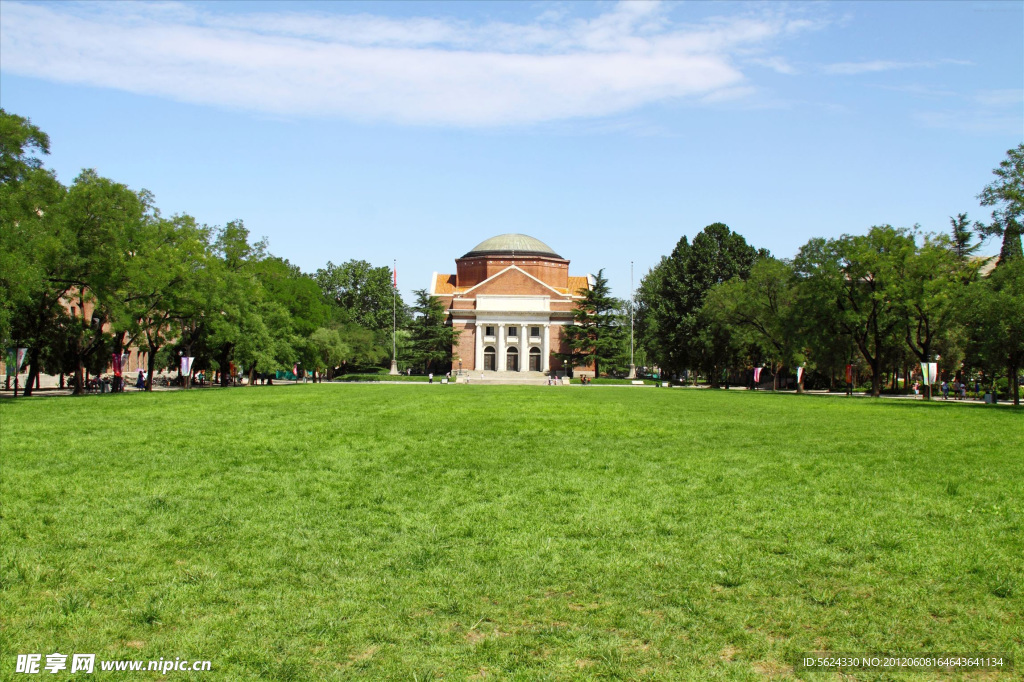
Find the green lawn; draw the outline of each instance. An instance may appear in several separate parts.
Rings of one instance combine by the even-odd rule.
[[[798,651],[1010,653],[1024,666],[1024,415],[1012,409],[744,392],[526,387],[325,384],[0,401],[0,503],[0,679],[12,678],[16,653],[95,652],[99,658],[212,659],[210,674],[169,673],[166,679],[680,679],[752,680],[794,675],[790,662]],[[931,674],[885,676],[863,673],[855,679],[929,679]],[[106,673],[112,679],[159,679],[155,673]]]

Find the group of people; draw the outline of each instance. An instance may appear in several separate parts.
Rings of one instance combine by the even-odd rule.
[[[965,400],[967,396],[967,386],[964,381],[955,380],[951,383],[947,381],[943,381],[941,385],[941,391],[945,400],[949,400],[949,394],[952,388],[955,400]],[[975,381],[975,394],[980,394],[980,389],[979,382]]]
[[[945,380],[940,383],[940,390],[944,399],[948,400],[952,391],[954,400],[967,400],[968,386],[966,382],[955,379],[952,382]],[[979,380],[975,380],[973,390],[975,396],[980,398],[981,392],[981,388]],[[912,386],[915,395],[921,395],[922,385],[918,380]]]

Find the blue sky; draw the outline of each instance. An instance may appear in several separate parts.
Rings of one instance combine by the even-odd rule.
[[[974,218],[988,217],[975,198],[1007,151],[1024,140],[1024,2],[711,3],[236,2],[222,3],[2,3],[0,7],[0,106],[31,120],[52,136],[48,164],[66,184],[85,166],[134,188],[150,189],[164,214],[185,212],[212,226],[240,217],[255,236],[268,236],[272,251],[309,270],[354,258],[397,267],[403,295],[428,284],[431,271],[452,271],[454,259],[495,233],[520,232],[540,238],[570,260],[574,275],[605,269],[618,296],[628,296],[630,260],[635,262],[636,281],[682,237],[719,220],[778,256],[791,257],[810,237],[857,233],[881,223],[946,231],[949,216],[966,211]]]

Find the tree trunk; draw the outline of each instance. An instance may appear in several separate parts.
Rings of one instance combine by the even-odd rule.
[[[218,358],[218,363],[220,366],[220,383],[222,387],[226,387],[230,385],[231,381],[230,370],[230,358],[232,347],[227,344],[224,345]]]
[[[39,361],[40,349],[37,341],[30,350],[29,357],[30,361],[27,379],[23,394],[25,396],[31,396],[33,392],[33,387],[38,379],[39,373]]]
[[[150,343],[148,347],[149,349],[147,353],[147,374],[145,384],[145,390],[151,392],[153,388],[153,377],[155,370],[156,354],[160,346]]]
[[[1020,405],[1019,367],[1016,361],[1012,361],[1009,366],[1010,376],[1009,386],[1012,394],[1013,403],[1016,407]]]
[[[86,375],[83,361],[79,358],[76,362],[75,376],[76,378],[76,385],[72,395],[80,395],[84,390],[85,375]]]

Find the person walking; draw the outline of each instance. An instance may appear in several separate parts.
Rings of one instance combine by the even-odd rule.
[[[943,381],[941,385],[941,392],[942,390],[944,400],[948,400],[949,390],[949,385],[948,381]]]
[[[432,384],[433,382],[433,374],[432,372],[428,374],[428,383]]]

